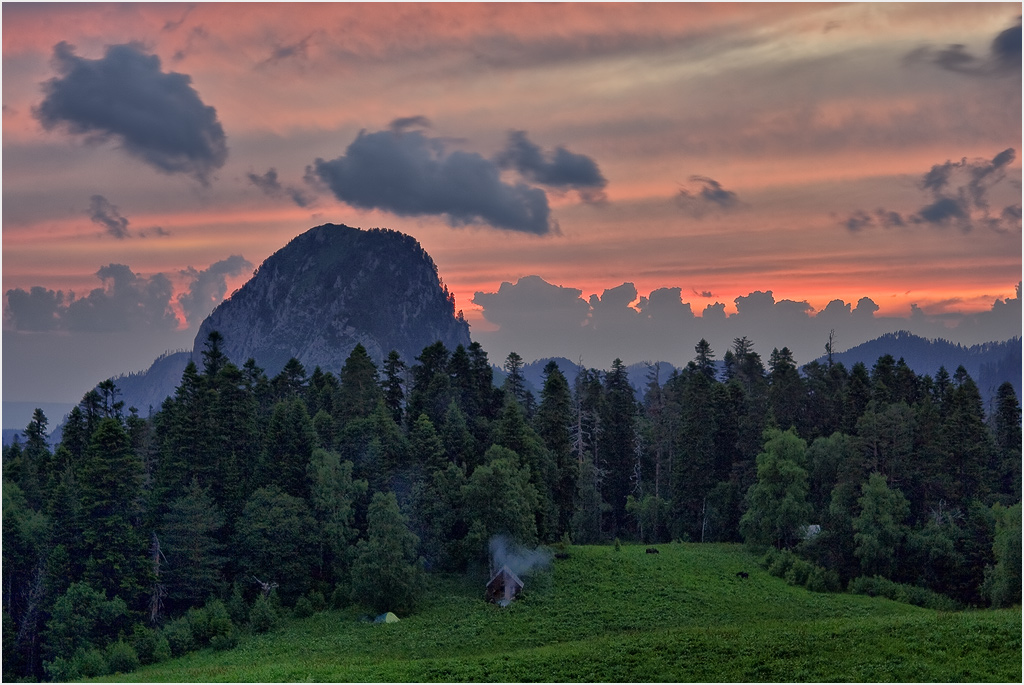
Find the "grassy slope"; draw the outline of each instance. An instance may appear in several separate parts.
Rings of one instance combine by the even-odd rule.
[[[482,602],[482,582],[458,578],[434,578],[431,596],[419,613],[396,624],[374,625],[358,621],[359,611],[324,612],[270,635],[249,638],[230,652],[205,651],[140,670],[123,679],[142,681],[376,681],[399,682],[432,681],[699,681],[1021,681],[1021,609],[944,614],[876,598],[811,593],[767,575],[741,547],[728,545],[659,545],[660,555],[645,555],[643,547],[574,547],[571,560],[557,561],[553,570],[526,578],[526,595],[505,610]],[[749,580],[735,577],[741,569],[750,572]]]

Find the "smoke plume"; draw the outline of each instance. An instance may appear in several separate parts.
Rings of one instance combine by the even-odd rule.
[[[520,577],[533,569],[545,566],[551,562],[552,556],[550,552],[539,548],[531,550],[522,547],[502,536],[494,536],[489,543],[492,565],[495,570],[499,569],[503,566],[507,566],[513,573]]]

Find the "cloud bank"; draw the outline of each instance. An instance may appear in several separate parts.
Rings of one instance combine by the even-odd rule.
[[[162,72],[159,57],[145,53],[140,46],[133,44],[108,46],[103,57],[95,60],[76,56],[72,45],[61,41],[53,49],[53,65],[59,76],[41,84],[46,97],[32,112],[46,130],[63,128],[72,134],[85,136],[89,141],[114,139],[130,154],[162,172],[188,174],[204,184],[208,183],[210,174],[223,165],[227,157],[226,138],[214,108],[204,104],[191,85],[191,78],[183,73]]]
[[[628,362],[664,360],[681,365],[693,358],[693,346],[704,337],[721,356],[737,337],[748,337],[765,359],[774,347],[788,346],[801,364],[821,356],[831,331],[835,331],[837,352],[887,333],[905,329],[924,337],[950,339],[968,344],[1007,339],[1021,334],[1021,304],[1019,286],[1016,298],[995,301],[989,311],[973,314],[947,314],[931,316],[914,306],[906,317],[878,317],[879,306],[866,296],[854,304],[835,299],[819,311],[805,301],[776,300],[772,291],[756,291],[733,299],[737,312],[727,316],[724,303],[708,304],[697,317],[689,303],[681,302],[681,288],[661,288],[641,297],[632,283],[626,283],[584,300],[581,290],[553,285],[534,275],[514,283],[504,282],[496,292],[476,292],[472,302],[482,307],[485,320],[500,327],[497,331],[474,331],[473,335],[495,359],[515,351],[528,360],[551,356],[564,356],[574,360],[583,357],[586,366],[606,366],[617,356]]]
[[[181,325],[174,304],[181,306],[188,325],[198,324],[224,297],[227,289],[226,277],[239,275],[253,266],[240,255],[234,255],[201,271],[190,267],[179,274],[184,277],[185,289],[175,297],[173,282],[167,274],[159,273],[147,277],[133,272],[127,265],[112,263],[100,268],[95,274],[103,284],[79,298],[73,292],[55,291],[36,285],[27,291],[19,288],[6,291],[7,305],[4,318],[5,329],[29,332],[57,331],[80,332],[176,331]]]

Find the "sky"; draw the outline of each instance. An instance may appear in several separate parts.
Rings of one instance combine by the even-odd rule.
[[[190,348],[201,320],[271,254],[308,228],[328,222],[406,231],[428,251],[492,362],[515,350],[526,359],[560,355],[606,369],[613,359],[686,362],[703,336],[720,357],[737,337],[747,336],[766,360],[774,347],[790,346],[800,364],[822,354],[831,331],[839,351],[894,329],[971,344],[1021,335],[1021,7],[1020,3],[798,4],[587,4],[3,3],[3,400],[13,402],[75,402],[99,379],[144,369],[164,351]]]

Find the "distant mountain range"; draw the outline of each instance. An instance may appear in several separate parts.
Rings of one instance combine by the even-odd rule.
[[[941,339],[931,340],[914,335],[906,331],[887,334],[854,347],[844,352],[833,355],[833,362],[842,362],[848,370],[857,362],[863,362],[870,370],[879,358],[887,353],[897,360],[903,358],[907,365],[918,374],[935,375],[942,366],[952,375],[959,365],[963,365],[965,369],[976,382],[983,397],[986,401],[995,396],[997,388],[1006,381],[1013,383],[1019,401],[1021,397],[1022,363],[1022,341],[1019,336],[1003,342],[992,342],[968,347]],[[821,357],[817,361],[824,362],[827,358]]]
[[[410,367],[424,347],[440,340],[450,349],[471,343],[468,324],[454,308],[454,299],[440,280],[434,262],[413,237],[385,229],[363,230],[327,223],[303,233],[267,259],[248,282],[225,301],[202,323],[191,351],[170,352],[157,359],[148,370],[114,378],[126,407],[135,407],[143,417],[159,409],[165,398],[173,394],[190,359],[202,366],[202,354],[209,331],[218,330],[224,338],[223,352],[239,366],[251,357],[273,377],[292,356],[299,359],[310,373],[317,366],[337,374],[355,345],[360,342],[378,364],[394,348]],[[890,333],[832,356],[848,368],[861,361],[870,369],[885,353],[903,359],[916,373],[934,375],[942,365],[952,374],[961,364],[976,381],[987,404],[1003,381],[1010,381],[1021,398],[1022,354],[1021,338],[966,347],[943,340],[930,340],[905,332]],[[543,384],[543,369],[553,359],[571,384],[578,373],[578,362],[562,357],[538,359],[524,365],[523,375],[538,401]],[[642,362],[627,366],[631,383],[641,398],[652,366]],[[663,384],[675,369],[671,363],[659,362],[659,380]],[[495,384],[503,382],[502,360],[493,359]],[[10,444],[18,430],[3,430],[3,443]],[[64,415],[48,415],[55,429]]]

